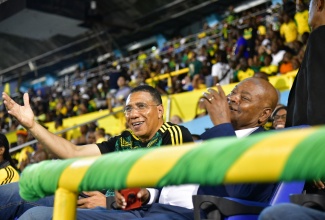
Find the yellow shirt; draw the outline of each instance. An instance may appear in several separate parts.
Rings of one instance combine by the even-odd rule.
[[[297,25],[298,33],[301,35],[306,32],[310,33],[310,29],[308,23],[308,17],[309,15],[308,10],[306,10],[302,12],[297,12],[294,17],[295,21]]]
[[[18,152],[11,157],[15,159],[18,161],[18,166],[16,167],[20,169],[20,166],[22,162],[28,158],[28,153],[30,153],[34,152],[34,150],[31,146],[27,146],[25,147],[19,152]]]
[[[275,65],[271,65],[267,66],[261,67],[260,72],[264,72],[269,75],[270,75],[274,74],[278,72],[278,67]]]
[[[240,70],[238,72],[237,77],[239,81],[241,81],[245,79],[253,76],[254,75],[254,71],[252,69],[248,68],[246,71]]]
[[[5,167],[0,169],[0,185],[2,185],[14,182],[18,182],[20,177],[18,172],[10,165],[9,165]]]
[[[281,36],[285,38],[285,42],[288,43],[290,43],[296,40],[298,36],[298,33],[296,24],[292,21],[288,22],[290,23],[283,23],[280,28],[280,32]]]

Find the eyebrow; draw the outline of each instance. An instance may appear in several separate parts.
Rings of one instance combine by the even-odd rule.
[[[252,96],[250,92],[246,91],[241,91],[242,94],[246,94],[247,95]]]

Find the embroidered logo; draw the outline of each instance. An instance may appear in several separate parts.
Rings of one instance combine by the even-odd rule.
[[[131,142],[126,141],[126,140],[121,137],[120,140],[121,147],[131,147]]]

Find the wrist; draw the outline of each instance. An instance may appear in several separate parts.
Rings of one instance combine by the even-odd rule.
[[[142,205],[144,205],[148,204],[149,200],[150,202],[151,195],[149,191],[147,189],[147,195],[148,195],[146,199],[142,202]]]

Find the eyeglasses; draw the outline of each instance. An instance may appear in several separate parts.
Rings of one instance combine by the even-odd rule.
[[[288,115],[285,114],[283,115],[275,115],[273,119],[276,120],[283,119],[281,120],[286,120],[286,116]]]
[[[145,103],[136,103],[134,107],[132,106],[126,106],[124,109],[124,113],[125,115],[129,115],[132,111],[132,110],[136,110],[137,112],[141,112],[140,113],[145,111],[149,109],[150,106],[158,106],[162,104],[149,105]]]

